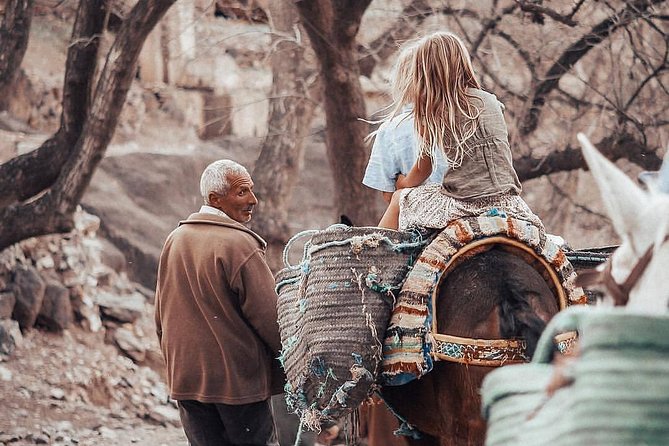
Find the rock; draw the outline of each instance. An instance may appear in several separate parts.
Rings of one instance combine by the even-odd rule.
[[[0,380],[5,381],[11,381],[13,376],[12,372],[8,369],[5,367],[0,365]]]
[[[100,226],[100,218],[84,211],[79,206],[75,214],[74,219],[76,229],[86,236],[92,236],[96,233]]]
[[[74,426],[71,421],[64,420],[66,421],[61,421],[57,422],[54,426],[58,432],[67,434],[71,434],[74,430]]]
[[[152,408],[149,412],[148,415],[149,418],[163,425],[167,425],[170,424],[176,426],[180,426],[180,418],[178,410],[170,406],[165,405],[161,405]]]
[[[131,330],[121,327],[116,330],[114,334],[114,341],[121,351],[131,358],[136,363],[144,361],[146,354],[146,346],[135,336]]]
[[[102,291],[97,294],[94,298],[95,303],[99,306],[102,316],[122,323],[133,322],[141,317],[144,310],[145,300],[141,294],[136,292],[125,296],[120,296]]]
[[[84,304],[79,307],[77,315],[81,318],[81,323],[82,327],[92,332],[98,332],[102,327],[102,323],[99,312],[95,308],[91,302],[85,299]]]
[[[49,436],[45,434],[42,433],[38,434],[31,435],[32,442],[35,444],[49,444],[50,442]]]
[[[101,287],[108,288],[119,281],[118,275],[113,269],[108,267],[105,265],[100,264],[91,270],[90,274],[94,277],[97,283],[97,286]]]
[[[70,297],[70,293],[68,289],[58,282],[52,281],[48,281],[46,287],[42,306],[38,315],[36,323],[46,328],[51,331],[59,332],[65,330],[71,324],[73,315]]]
[[[12,315],[16,300],[15,295],[11,292],[0,292],[0,319],[9,319]]]
[[[100,259],[102,263],[118,273],[125,272],[127,268],[127,261],[123,252],[110,242],[103,238],[98,238],[100,245]]]
[[[2,279],[0,282],[0,289],[5,289],[6,287],[5,279],[5,275],[14,270],[19,263],[23,260],[25,260],[22,250],[19,244],[15,244],[1,251],[0,252],[0,274],[2,274]]]
[[[55,268],[55,261],[52,256],[48,255],[43,255],[37,259],[35,265],[38,270],[52,269]]]
[[[70,302],[74,315],[80,320],[80,309],[83,304],[84,306],[84,291],[83,286],[79,285],[74,285],[76,286],[68,287],[69,293]]]
[[[16,300],[12,316],[19,324],[22,330],[31,329],[34,325],[41,307],[46,286],[36,270],[32,267],[21,266],[16,269],[12,287]]]
[[[169,401],[169,397],[166,385],[162,382],[153,386],[152,386],[150,390],[150,394],[156,398],[156,400],[162,403]]]
[[[109,439],[116,439],[119,435],[113,430],[104,426],[100,426],[97,430],[98,430],[99,434],[102,438]]]
[[[14,443],[20,441],[22,437],[20,435],[13,433],[0,433],[0,444],[6,445],[7,444]]]
[[[69,288],[77,286],[83,286],[86,282],[85,275],[81,272],[77,272],[71,269],[67,269],[61,274],[63,286],[64,285]],[[67,266],[63,264],[62,268],[66,268]]]
[[[38,248],[37,237],[32,237],[22,241],[18,244],[24,255],[26,259],[33,259],[37,258],[36,253]]]
[[[60,433],[61,432],[57,432],[54,436],[54,440],[59,444],[67,444],[76,443],[78,442],[74,441],[71,437],[66,434]]]
[[[4,355],[8,356],[12,355],[15,349],[16,348],[21,346],[23,339],[18,321],[5,319],[0,321],[0,356]]]
[[[49,394],[52,399],[59,400],[64,400],[65,398],[65,392],[63,389],[57,388],[52,388],[49,393]]]
[[[153,305],[155,301],[155,291],[156,290],[145,287],[142,285],[138,283],[133,283],[135,290],[141,294],[146,298],[147,302]]]

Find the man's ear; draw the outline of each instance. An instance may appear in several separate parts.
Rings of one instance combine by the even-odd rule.
[[[216,207],[218,208],[220,199],[220,195],[214,192],[210,192],[208,195],[208,201],[211,206]]]

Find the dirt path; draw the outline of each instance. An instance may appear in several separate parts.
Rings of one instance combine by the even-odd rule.
[[[77,327],[59,335],[33,330],[25,334],[22,343],[11,358],[0,363],[0,444],[16,446],[33,444],[118,446],[135,444],[148,446],[175,445],[186,445],[185,437],[178,423],[177,412],[171,404],[166,404],[165,387],[159,375],[149,367],[139,366],[120,354],[116,348],[104,342],[103,334],[86,332]]]

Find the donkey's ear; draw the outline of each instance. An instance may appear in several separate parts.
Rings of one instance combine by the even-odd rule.
[[[657,190],[660,192],[669,194],[669,150],[667,150],[664,157],[662,166],[658,174],[657,186]]]
[[[581,144],[584,157],[596,181],[608,213],[619,236],[627,238],[636,226],[635,221],[643,212],[647,204],[648,198],[647,193],[643,190],[632,180],[607,159],[593,146],[585,135],[580,133],[576,136]]]

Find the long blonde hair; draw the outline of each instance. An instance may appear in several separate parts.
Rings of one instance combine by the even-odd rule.
[[[476,96],[467,92],[468,88],[481,88],[480,83],[475,76],[469,53],[460,39],[454,34],[447,32],[437,32],[413,42],[407,43],[411,56],[409,67],[403,72],[407,79],[396,79],[393,83],[394,94],[393,115],[397,114],[403,105],[408,103],[413,104],[413,113],[415,120],[415,128],[420,139],[419,148],[420,155],[433,157],[435,148],[443,150],[447,160],[453,166],[460,166],[464,155],[464,143],[475,134],[478,127],[478,118],[482,111],[483,102],[479,108],[473,103]]]
[[[371,124],[382,124],[390,121],[402,111],[407,104],[401,96],[401,92],[406,90],[410,78],[410,74],[414,61],[414,53],[416,40],[412,43],[404,44],[400,49],[394,65],[393,65],[390,78],[391,91],[393,100],[391,104],[383,108],[381,119],[377,120],[362,120]],[[382,127],[378,127],[365,137],[365,141],[372,140],[379,132]],[[402,121],[410,116],[407,114]]]

